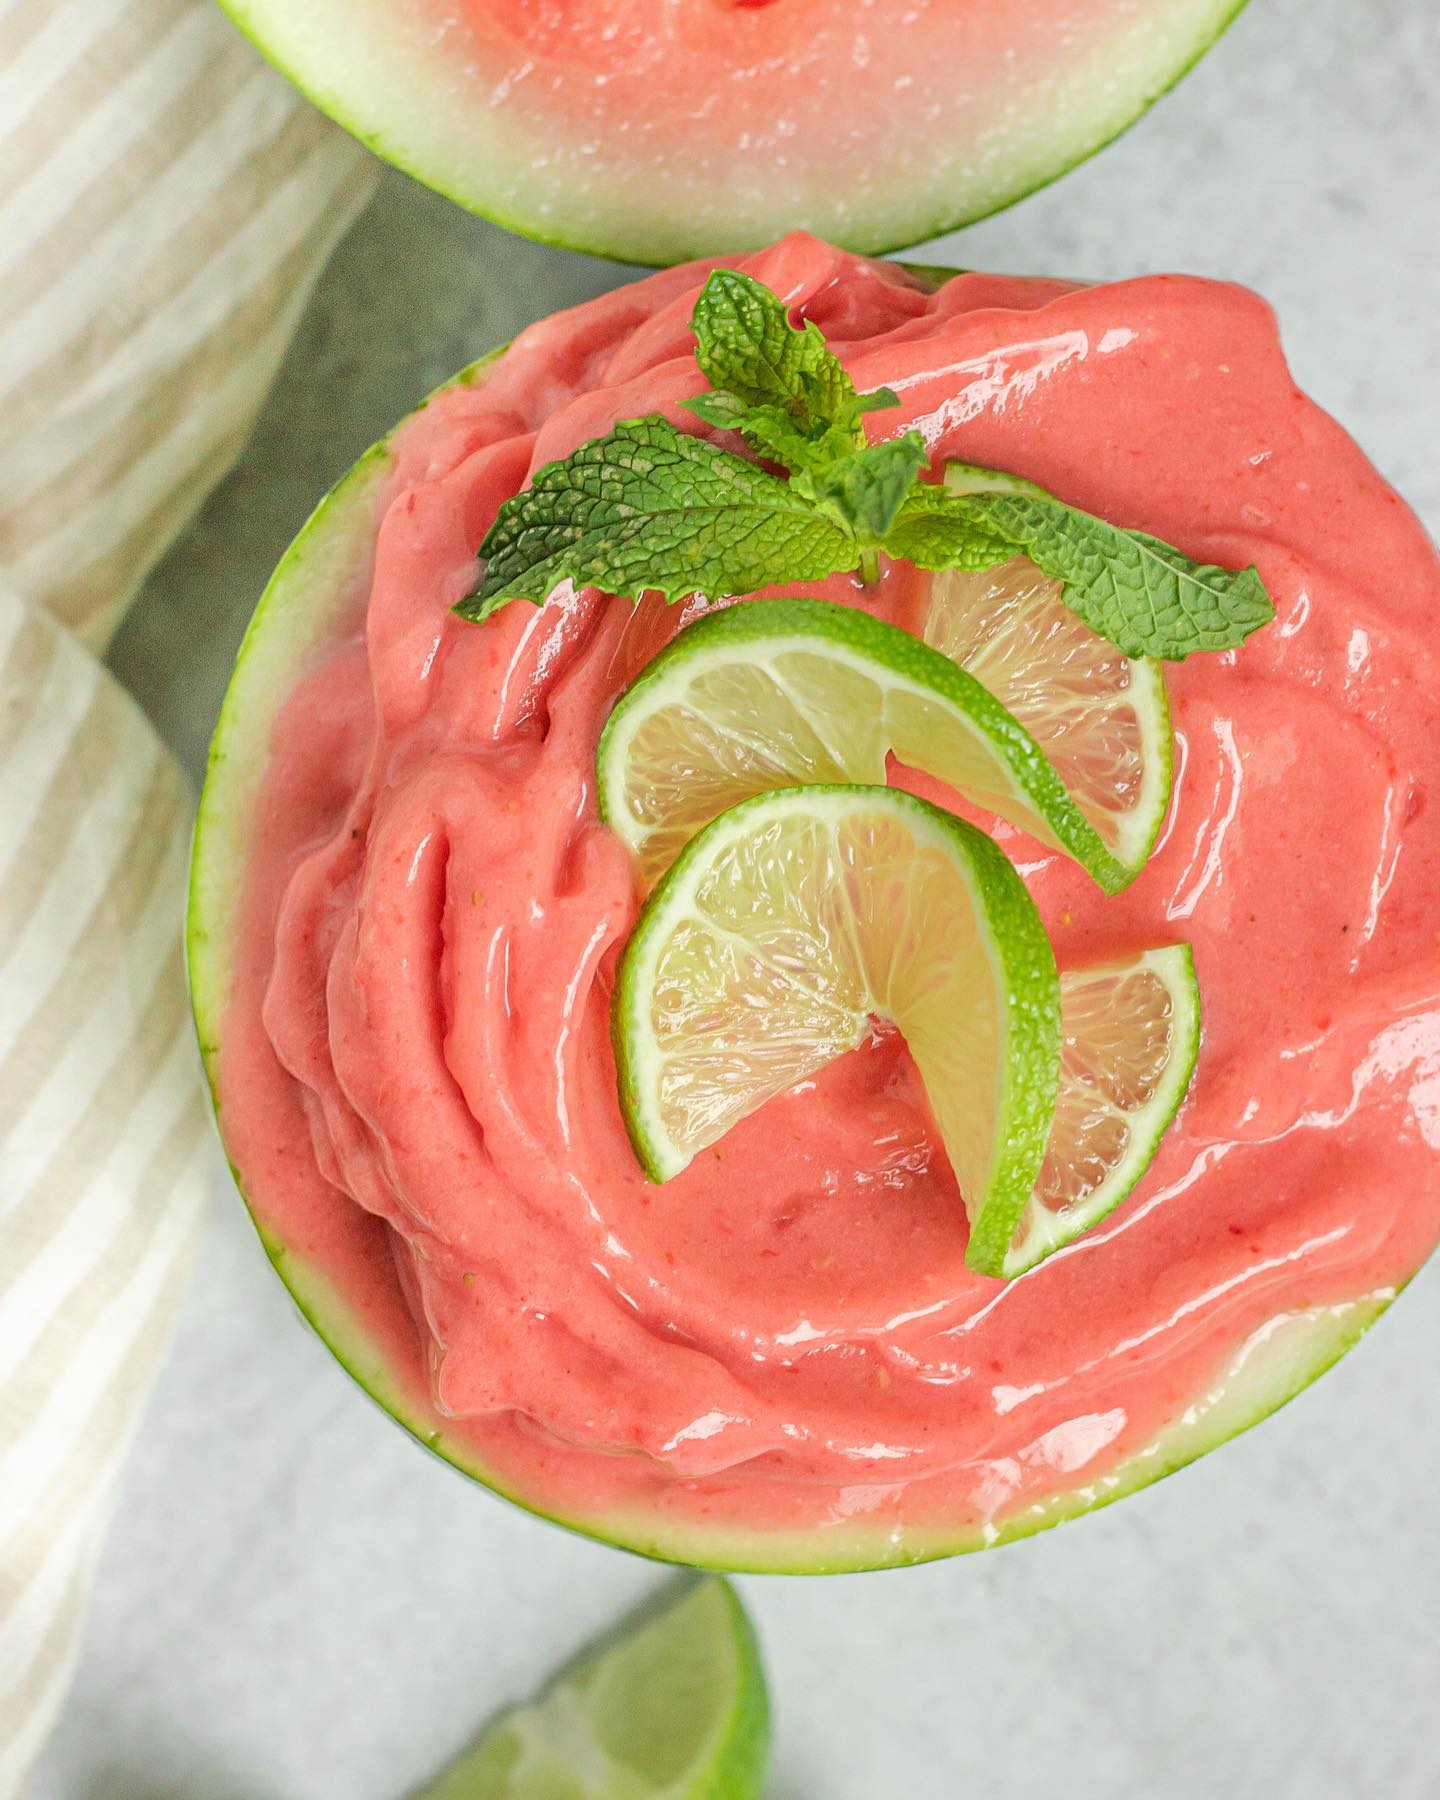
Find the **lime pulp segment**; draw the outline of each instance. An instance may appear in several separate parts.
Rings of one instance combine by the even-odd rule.
[[[715,1576],[692,1585],[665,1610],[583,1660],[536,1703],[507,1712],[417,1800],[759,1800],[768,1752],[770,1711],[754,1632],[733,1587]]]
[[[1173,747],[1163,670],[1157,661],[1129,658],[1089,628],[1063,604],[1063,584],[1042,573],[1027,557],[1017,557],[984,571],[947,571],[932,577],[922,634],[925,641],[978,680],[1022,725],[1058,773],[1070,796],[1117,865],[1133,877],[1144,867],[1163,825],[1172,790]]]
[[[999,1271],[1009,1278],[1020,1274],[1090,1228],[1122,1202],[1146,1172],[1187,1091],[1197,1059],[1200,1039],[1200,995],[1188,944],[1148,950],[1124,961],[1064,972],[1060,978],[1062,1047],[1058,1098],[1046,1156],[1033,1196]]]
[[[1051,947],[1033,901],[1004,853],[977,828],[899,789],[813,785],[767,792],[728,810],[694,838],[648,900],[622,959],[615,996],[614,1029],[622,1106],[635,1151],[652,1180],[666,1181],[765,1102],[862,1042],[876,1016],[898,1025],[918,1069],[970,1218],[971,1266],[999,1272],[1044,1160],[1056,1095],[1060,1037],[1059,985]]]
[[[1052,723],[1040,717],[1052,669],[1017,669],[1028,642],[1043,653],[1060,626],[1029,636],[1007,625],[1006,646],[991,660],[1050,741],[1047,745],[956,654],[959,610],[937,600],[929,619],[947,621],[948,638],[940,649],[854,608],[808,599],[749,601],[706,615],[683,630],[624,692],[604,730],[597,755],[601,815],[633,848],[647,882],[657,880],[691,838],[721,812],[756,793],[804,784],[885,784],[887,753],[948,784],[977,806],[1009,820],[1079,862],[1107,892],[1126,887],[1143,866],[1169,794],[1168,728],[1159,678],[1121,703],[1097,680],[1087,698],[1078,679],[1056,689]],[[1147,753],[1159,759],[1142,799],[1154,829],[1114,830],[1118,796],[1128,799]],[[1105,714],[1094,730],[1085,725],[1086,700]],[[1125,730],[1149,706],[1148,732]],[[988,621],[971,607],[965,618],[979,631]]]

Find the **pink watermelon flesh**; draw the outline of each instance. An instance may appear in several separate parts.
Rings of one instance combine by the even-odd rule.
[[[853,249],[878,250],[915,242],[1004,206],[1073,166],[1127,127],[1211,45],[1245,0],[586,0],[223,0],[237,22],[320,106],[384,156],[468,207],[536,237],[644,263],[751,248],[800,225]]]

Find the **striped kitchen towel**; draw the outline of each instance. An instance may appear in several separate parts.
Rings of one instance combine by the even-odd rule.
[[[267,68],[206,0],[0,0],[0,1798],[16,1795],[57,1712],[72,1668],[88,1580],[126,1446],[167,1335],[213,1156],[185,1002],[179,936],[191,794],[149,725],[97,660],[148,570],[236,455],[325,256],[370,192],[373,164]]]

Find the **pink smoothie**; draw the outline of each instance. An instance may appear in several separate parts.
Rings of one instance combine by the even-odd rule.
[[[350,629],[307,669],[276,722],[243,902],[236,983],[219,1054],[225,1137],[258,1218],[361,1313],[401,1384],[423,1384],[443,1428],[531,1505],[580,1519],[620,1511],[757,1531],[818,1531],[864,1517],[899,1544],[911,1528],[990,1526],[1143,1450],[1257,1332],[1302,1309],[1394,1291],[1440,1237],[1440,570],[1419,525],[1347,437],[1294,387],[1267,306],[1241,288],[1172,276],[1094,287],[966,275],[931,293],[901,272],[797,235],[741,263],[820,325],[861,389],[890,385],[903,404],[868,419],[877,436],[919,427],[934,454],[1016,471],[1079,505],[1229,566],[1258,562],[1279,616],[1239,653],[1199,656],[1167,670],[1177,737],[1177,798],[1152,865],[1125,895],[1107,899],[1073,864],[998,826],[1047,921],[1062,966],[1184,938],[1195,946],[1205,1037],[1193,1090],[1142,1186],[1114,1217],[1008,1286],[967,1271],[965,1213],[903,1043],[890,1031],[765,1107],[666,1187],[643,1179],[619,1117],[607,1018],[614,968],[638,908],[627,853],[597,820],[592,758],[615,693],[676,624],[676,612],[568,592],[467,625],[448,610],[475,584],[475,550],[500,505],[536,468],[626,418],[675,405],[700,387],[687,324],[704,267],[667,271],[529,329],[479,383],[448,389],[403,429],[378,513],[373,579]],[[815,590],[912,623],[916,576],[895,568],[868,594],[844,577]]]

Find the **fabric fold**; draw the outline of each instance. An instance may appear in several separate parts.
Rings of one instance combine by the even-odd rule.
[[[0,1799],[17,1794],[59,1709],[76,1655],[86,1592],[124,1457],[168,1337],[209,1180],[222,1164],[212,1138],[183,983],[184,873],[194,797],[156,734],[98,659],[151,567],[239,453],[325,260],[374,188],[374,161],[306,104],[205,0],[0,0],[0,592]],[[195,630],[206,630],[205,595],[195,595]]]

